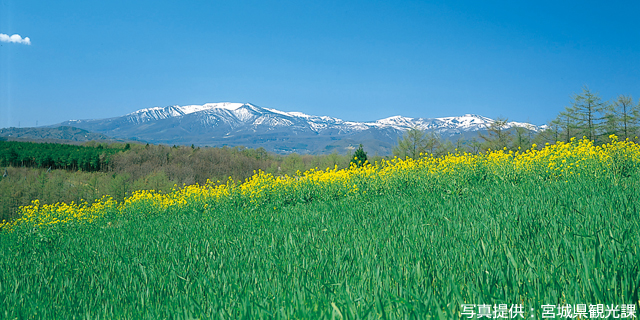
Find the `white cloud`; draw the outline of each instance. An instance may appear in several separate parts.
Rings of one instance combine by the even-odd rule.
[[[9,36],[10,35],[0,33],[0,42],[18,43],[30,45],[31,43],[30,38],[28,37],[22,38],[20,35],[16,34]]]

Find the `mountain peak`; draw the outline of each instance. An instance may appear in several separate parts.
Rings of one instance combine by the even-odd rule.
[[[240,103],[223,102],[219,103],[207,103],[203,105],[190,105],[181,107],[177,106],[176,107],[181,109],[185,114],[188,114],[201,111],[215,109],[225,109],[230,111],[234,111],[248,104]]]
[[[385,125],[400,126],[411,126],[411,124],[414,120],[414,118],[404,117],[405,116],[395,115],[397,116],[393,116],[381,119],[376,121],[376,123]]]

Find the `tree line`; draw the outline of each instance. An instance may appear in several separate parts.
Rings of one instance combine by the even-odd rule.
[[[596,93],[585,86],[580,94],[574,94],[571,98],[571,103],[541,130],[537,131],[531,126],[511,127],[507,118],[498,118],[487,127],[484,133],[480,133],[477,137],[465,140],[461,139],[454,141],[443,139],[435,132],[413,128],[404,133],[393,150],[393,155],[402,158],[408,157],[415,158],[429,154],[437,156],[457,151],[475,153],[490,150],[505,149],[509,150],[528,149],[535,143],[541,147],[547,143],[553,144],[559,141],[569,142],[572,137],[581,138],[585,137],[598,144],[610,141],[609,136],[614,134],[623,140],[628,139],[638,142],[640,133],[640,100],[636,104],[630,95],[620,95],[609,101],[605,101]]]
[[[541,133],[543,139],[549,141],[563,141],[567,142],[573,137],[585,137],[598,143],[606,142],[612,133],[622,139],[629,139],[637,141],[637,137],[640,133],[640,101],[635,103],[631,95],[620,95],[611,101],[605,101],[596,93],[584,86],[581,94],[573,95],[571,105],[566,107],[555,119],[548,124],[548,128]]]

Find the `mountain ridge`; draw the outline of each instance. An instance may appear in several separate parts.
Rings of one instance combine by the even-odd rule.
[[[381,155],[390,154],[393,146],[406,130],[413,128],[435,132],[447,139],[456,139],[469,136],[485,130],[494,120],[480,115],[468,114],[458,117],[426,118],[414,118],[399,116],[393,116],[373,121],[362,122],[356,121],[346,121],[335,117],[310,115],[299,112],[287,112],[269,108],[265,108],[249,103],[220,102],[196,105],[157,107],[141,109],[122,116],[103,119],[71,120],[56,125],[72,126],[118,138],[138,140],[156,143],[208,146],[228,146],[263,147],[268,150],[279,153],[323,153],[335,151],[343,153],[359,143],[369,144],[368,149]],[[525,127],[532,131],[539,131],[542,127],[520,122],[509,122],[506,127]]]

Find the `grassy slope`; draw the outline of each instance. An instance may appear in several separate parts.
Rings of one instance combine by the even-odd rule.
[[[328,318],[339,313],[349,318],[421,316],[452,317],[462,303],[523,303],[540,311],[540,304],[581,303],[637,304],[640,279],[640,240],[637,196],[640,192],[640,177],[636,176],[616,182],[602,179],[585,179],[566,182],[525,181],[518,185],[482,181],[449,194],[445,189],[423,186],[384,196],[293,205],[281,208],[265,207],[253,211],[228,207],[215,212],[189,209],[173,215],[155,215],[145,212],[108,219],[92,226],[0,234],[0,299],[6,307],[0,313],[0,317],[13,318],[185,318],[239,318],[243,317]]]

